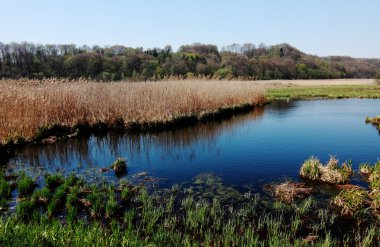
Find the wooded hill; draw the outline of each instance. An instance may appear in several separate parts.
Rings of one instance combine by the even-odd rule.
[[[170,47],[147,49],[126,47],[118,45],[109,47],[89,46],[78,47],[72,44],[66,45],[43,45],[24,42],[4,44],[0,42],[0,78],[43,78],[47,77],[68,78],[72,79],[81,77],[107,81],[112,80],[158,80],[172,76],[176,76],[181,78],[199,76],[222,79],[230,79],[234,78],[264,80],[271,79],[325,79],[348,78],[373,78],[380,75],[380,59],[374,59],[354,58],[343,56],[320,57],[304,53],[288,44],[282,44],[270,46],[261,45],[257,47],[251,43],[241,45],[235,44],[223,47],[219,50],[217,46],[205,44],[182,45],[175,53]]]

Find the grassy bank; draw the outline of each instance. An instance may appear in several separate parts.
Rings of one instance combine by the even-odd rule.
[[[243,194],[223,184],[220,178],[207,174],[199,175],[190,186],[174,186],[170,189],[149,192],[144,188],[131,184],[123,179],[118,185],[104,184],[99,185],[89,184],[74,176],[63,178],[60,174],[45,175],[45,187],[34,189],[33,179],[21,174],[16,186],[11,186],[12,182],[1,177],[2,194],[11,201],[2,203],[3,208],[12,203],[10,192],[15,189],[18,195],[16,208],[0,220],[0,246],[7,246],[335,246],[339,245],[374,246],[379,243],[380,227],[367,212],[350,217],[344,217],[326,204],[322,204],[310,197],[290,204],[284,204],[249,193]],[[25,192],[21,194],[17,192],[21,187]]]
[[[266,91],[267,98],[270,100],[283,99],[299,99],[322,98],[338,99],[341,98],[380,98],[380,86],[376,85],[336,85],[332,86],[287,86],[289,87],[282,86],[271,88]]]

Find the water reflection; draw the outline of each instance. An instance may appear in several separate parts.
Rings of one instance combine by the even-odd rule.
[[[380,100],[349,99],[345,100],[282,101],[259,107],[248,113],[231,117],[230,119],[200,123],[194,125],[161,132],[134,134],[116,131],[93,135],[77,140],[70,140],[46,146],[30,145],[18,151],[16,156],[7,165],[8,169],[21,170],[26,169],[30,172],[36,174],[47,171],[52,172],[59,170],[65,173],[75,172],[88,176],[96,176],[116,181],[111,171],[100,176],[97,169],[108,166],[118,157],[125,157],[129,160],[128,177],[144,170],[152,176],[167,179],[164,185],[189,181],[198,174],[211,172],[221,176],[227,183],[242,186],[247,184],[254,187],[273,180],[298,179],[299,166],[311,155],[318,156],[323,163],[329,158],[329,154],[336,155],[341,161],[352,159],[355,170],[361,162],[375,162],[380,156],[380,139],[375,128],[364,123],[365,116],[375,116],[379,114]]]
[[[218,152],[218,146],[215,145],[216,139],[222,132],[229,132],[233,134],[234,130],[245,123],[255,121],[264,115],[264,107],[257,107],[248,113],[240,114],[224,120],[201,122],[193,126],[181,127],[171,130],[149,133],[134,134],[121,131],[113,130],[106,133],[99,133],[78,139],[72,139],[44,146],[31,144],[17,151],[17,155],[9,162],[8,167],[17,170],[24,169],[29,166],[31,172],[43,170],[50,172],[60,171],[65,173],[78,172],[88,169],[104,167],[110,164],[109,158],[113,159],[116,157],[125,157],[129,160],[143,160],[149,164],[153,154],[156,163],[158,153],[161,163],[167,159],[175,159],[176,161],[187,160],[194,160],[197,155],[197,151]]]

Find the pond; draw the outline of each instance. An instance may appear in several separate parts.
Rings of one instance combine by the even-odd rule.
[[[235,116],[229,119],[199,123],[191,126],[153,133],[132,134],[113,130],[103,134],[93,134],[84,138],[67,140],[48,145],[28,145],[16,151],[16,155],[8,162],[6,169],[13,171],[25,170],[32,175],[58,171],[68,174],[74,172],[88,178],[96,178],[117,181],[112,171],[100,174],[98,169],[109,166],[117,157],[125,157],[128,161],[128,175],[129,179],[139,172],[147,172],[150,176],[163,179],[159,185],[164,187],[188,181],[202,173],[213,173],[221,176],[224,182],[238,187],[251,186],[259,187],[265,183],[287,179],[299,180],[298,172],[302,162],[311,155],[317,156],[324,162],[329,159],[329,155],[334,155],[341,161],[351,159],[356,170],[361,162],[375,162],[380,156],[380,139],[378,131],[372,126],[365,124],[365,116],[375,116],[380,114],[380,100],[362,99],[343,99],[338,100],[277,101],[262,107],[257,107],[251,112]],[[353,183],[361,183],[359,178],[355,176]]]

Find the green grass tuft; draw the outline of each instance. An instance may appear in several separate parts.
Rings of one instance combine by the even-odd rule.
[[[31,195],[34,190],[36,185],[33,179],[25,174],[26,173],[21,173],[19,177],[20,177],[17,183],[17,188],[19,196],[19,197],[23,197]]]

